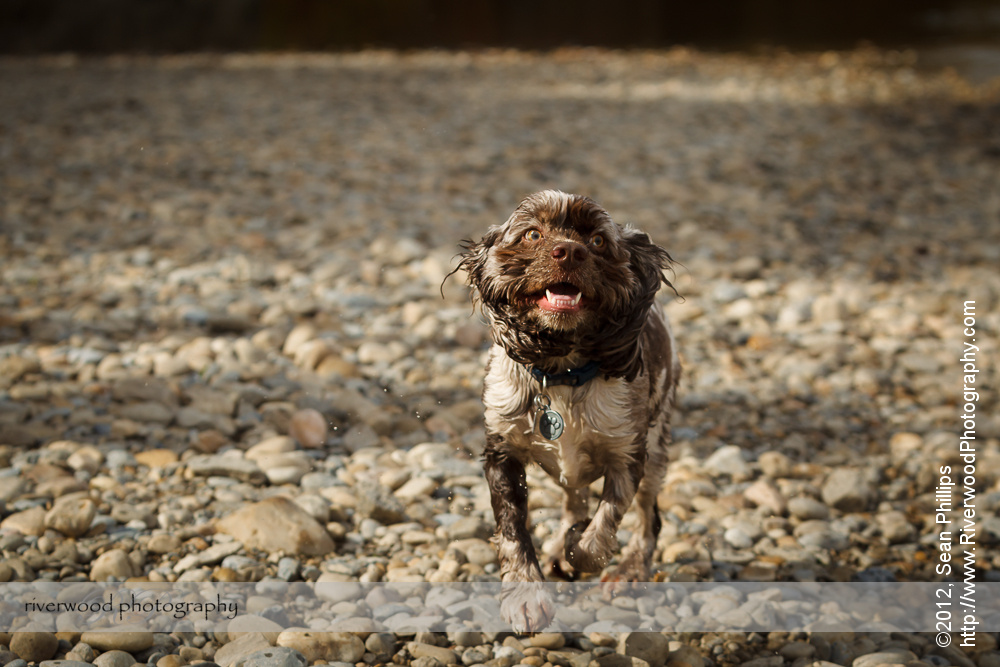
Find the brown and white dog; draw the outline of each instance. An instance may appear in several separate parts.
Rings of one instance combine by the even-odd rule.
[[[607,568],[617,547],[616,530],[634,498],[640,520],[616,567],[605,570],[604,581],[647,581],[660,526],[656,500],[666,469],[671,417],[680,367],[670,326],[655,297],[673,260],[643,232],[616,224],[602,207],[589,198],[548,190],[526,197],[503,225],[491,227],[479,242],[465,241],[460,268],[465,270],[491,326],[494,344],[490,351],[483,393],[487,439],[483,463],[497,526],[497,544],[503,583],[545,581],[529,532],[525,465],[538,463],[565,490],[564,515],[558,534],[544,545],[548,571],[568,574],[603,571]],[[505,587],[500,607],[505,620],[521,630],[538,630],[550,624],[555,608],[544,587]],[[603,476],[603,491],[593,518],[589,518],[589,485]]]

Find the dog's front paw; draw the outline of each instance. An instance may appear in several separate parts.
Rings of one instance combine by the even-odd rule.
[[[565,545],[565,558],[572,567],[580,572],[599,572],[607,566],[610,561],[616,544],[613,540],[614,536],[603,535],[585,522],[581,522],[571,527],[566,536]]]
[[[543,547],[543,552],[546,554],[542,564],[542,571],[546,579],[559,579],[569,581],[575,581],[578,577],[578,573],[566,559],[564,554],[565,550],[565,534],[560,534],[555,537],[549,539]]]
[[[562,555],[549,557],[545,562],[542,569],[543,573],[548,580],[554,579],[568,581],[575,581],[579,578],[579,574]]]
[[[501,585],[501,614],[505,622],[509,623],[515,632],[534,632],[541,631],[551,623],[555,614],[555,604],[550,594],[542,582],[508,582]]]

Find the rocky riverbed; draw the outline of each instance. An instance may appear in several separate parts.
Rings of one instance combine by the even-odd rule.
[[[594,197],[619,220],[643,227],[678,260],[673,282],[682,298],[660,293],[678,334],[684,366],[670,467],[660,501],[664,522],[656,578],[661,581],[935,581],[940,541],[935,516],[941,465],[958,466],[965,303],[976,302],[976,577],[997,582],[1000,509],[996,334],[1000,329],[1000,85],[971,85],[952,72],[917,70],[910,54],[878,51],[754,57],[675,52],[455,53],[8,59],[0,63],[0,581],[468,581],[496,579],[492,515],[478,457],[484,444],[479,396],[488,333],[471,308],[461,275],[447,280],[459,242],[503,220],[524,194],[549,186]],[[771,632],[767,633],[555,634],[328,632],[320,621],[306,633],[60,633],[22,621],[0,636],[0,665],[57,667],[212,664],[249,667],[362,664],[568,667],[881,665],[999,667],[996,635],[980,633],[975,650],[939,649],[928,634]],[[557,528],[559,500],[555,486],[535,470],[529,504],[539,542]]]

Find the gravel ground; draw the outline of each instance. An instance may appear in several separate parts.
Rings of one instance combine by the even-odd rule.
[[[0,127],[0,581],[143,579],[151,581],[463,581],[496,578],[492,516],[478,458],[483,442],[479,396],[487,335],[459,278],[443,283],[460,241],[502,221],[523,195],[546,186],[591,195],[618,219],[642,226],[679,261],[675,282],[684,299],[660,295],[675,323],[685,367],[667,483],[658,581],[933,581],[939,541],[933,515],[939,465],[958,463],[963,302],[975,300],[980,394],[977,411],[977,577],[1000,581],[1000,421],[996,412],[1000,228],[1000,84],[972,86],[954,73],[918,71],[910,54],[867,51],[810,55],[726,56],[678,50],[665,53],[391,54],[1,60]],[[0,634],[0,663],[18,667],[55,658],[115,667],[133,664],[277,667],[333,663],[568,667],[880,665],[999,667],[996,636],[980,634],[975,651],[937,650],[930,635],[783,633],[667,633],[640,641],[596,632],[515,637],[478,633],[240,635],[233,633],[148,635],[52,632]],[[536,473],[530,501],[539,542],[557,527],[555,486]]]

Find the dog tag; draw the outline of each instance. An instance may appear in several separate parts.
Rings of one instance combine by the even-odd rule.
[[[540,435],[548,440],[554,440],[560,437],[564,431],[565,425],[563,418],[558,412],[550,408],[551,401],[547,395],[543,394],[537,394],[534,400],[536,411],[535,428]]]
[[[537,420],[539,433],[545,438],[549,440],[555,440],[561,436],[564,430],[564,420],[558,412],[550,409],[544,409],[538,416]]]

